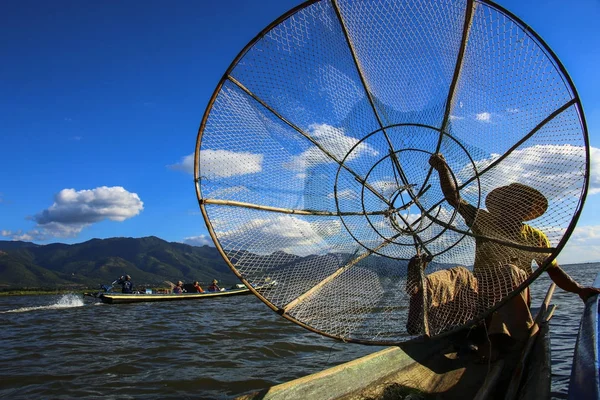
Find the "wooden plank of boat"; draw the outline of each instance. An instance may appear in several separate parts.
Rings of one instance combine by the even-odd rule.
[[[512,373],[521,360],[522,348],[517,349],[496,362],[489,364],[482,364],[473,356],[458,357],[454,344],[465,334],[460,332],[450,337],[407,343],[397,347],[392,347],[329,369],[257,392],[241,396],[237,400],[289,400],[309,398],[347,400],[405,398],[410,394],[416,399],[503,399],[511,379]],[[546,313],[544,318],[537,318],[539,325],[527,359],[517,397],[523,399],[535,392],[535,399],[548,399],[550,391],[550,362],[548,328],[548,322],[552,312],[551,307]]]
[[[438,341],[435,346],[429,346],[422,344],[416,344],[407,349],[399,347],[391,347],[335,367],[254,393],[239,397],[240,400],[261,399],[270,399],[274,400],[285,399],[337,399],[344,395],[361,390],[367,386],[387,377],[400,370],[410,369],[415,362],[415,358],[425,358],[440,350]]]
[[[577,339],[569,386],[569,399],[585,400],[590,399],[596,400],[600,398],[600,383],[599,332],[600,319],[598,314],[600,310],[599,306],[600,296],[594,296],[587,300],[583,314]],[[594,282],[593,287],[600,287],[600,272]]]
[[[342,400],[404,398],[408,395],[419,393],[425,398],[432,396],[437,399],[472,399],[486,377],[487,365],[473,365],[457,357],[455,352],[448,350],[450,343],[445,341],[433,341],[425,344],[404,345],[400,347],[391,347],[375,353],[329,369],[257,392],[239,397],[238,400],[286,400],[305,399]],[[490,366],[493,368],[500,361]]]
[[[192,293],[172,294],[147,294],[105,293],[101,294],[99,297],[104,303],[113,304],[133,303],[142,302],[154,302],[173,301],[194,300],[219,297],[242,295],[251,294],[250,290],[246,288],[242,288],[240,289],[233,289],[216,292]]]

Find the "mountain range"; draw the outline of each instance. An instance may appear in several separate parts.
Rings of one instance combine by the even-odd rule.
[[[205,284],[215,279],[225,284],[231,284],[239,282],[216,249],[208,246],[198,247],[180,243],[164,241],[156,236],[138,238],[120,238],[94,239],[81,243],[71,245],[58,243],[43,245],[19,241],[0,241],[0,289],[19,288],[56,288],[97,287],[101,284],[108,284],[124,274],[129,274],[136,286],[165,285],[164,280],[191,282],[197,280]]]
[[[240,282],[231,271],[216,248],[208,246],[198,247],[176,242],[168,242],[157,237],[151,236],[140,238],[118,238],[94,239],[78,244],[68,244],[56,243],[45,245],[19,241],[0,241],[0,290],[21,289],[56,289],[97,288],[102,284],[108,284],[125,274],[130,275],[136,288],[153,287],[165,287],[165,281],[191,283],[197,279],[204,287],[216,278],[224,287]],[[334,253],[323,255],[308,255],[303,257],[278,251],[268,255],[260,255],[239,250],[232,253],[232,261],[236,266],[248,268],[248,262],[256,265],[267,266],[272,279],[285,279],[290,270],[308,265],[344,265],[356,256],[352,254]],[[360,261],[362,267],[375,270],[380,277],[394,279],[406,273],[406,262],[379,256],[373,256]],[[313,284],[318,283],[318,276],[308,274],[305,278],[309,280],[317,279]],[[444,263],[437,266],[444,267]]]

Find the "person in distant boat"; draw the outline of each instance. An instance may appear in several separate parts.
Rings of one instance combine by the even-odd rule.
[[[194,281],[193,286],[197,293],[204,293],[204,291],[201,286],[200,286],[198,281]]]
[[[176,286],[173,288],[172,293],[176,294],[180,294],[183,293],[183,283],[182,281],[178,281]]]
[[[122,286],[122,293],[133,293],[133,284],[129,275],[125,275],[120,277],[116,282]]]
[[[489,193],[485,201],[487,211],[478,209],[462,199],[452,177],[452,173],[442,154],[437,153],[430,157],[429,163],[438,173],[442,191],[447,202],[458,211],[475,236],[475,256],[473,272],[462,266],[438,271],[425,276],[426,297],[422,293],[421,271],[427,266],[427,261],[421,254],[409,262],[406,290],[411,297],[407,330],[413,334],[421,333],[423,323],[415,323],[415,316],[423,314],[423,302],[427,299],[427,319],[435,332],[467,322],[498,303],[527,279],[533,273],[532,263],[542,266],[549,254],[531,249],[551,248],[548,238],[544,233],[523,222],[538,218],[546,212],[548,205],[546,197],[534,188],[518,183],[496,188]],[[526,338],[533,321],[529,308],[530,302],[529,288],[528,286],[485,320],[486,326],[492,347],[496,353],[504,351]],[[591,296],[600,293],[600,289],[581,286],[562,270],[554,259],[546,271],[551,279],[563,290],[578,294],[584,302]],[[490,353],[494,359],[497,354]]]
[[[218,285],[218,281],[215,279],[213,279],[212,284],[208,287],[208,291],[213,292],[221,291],[221,289]]]

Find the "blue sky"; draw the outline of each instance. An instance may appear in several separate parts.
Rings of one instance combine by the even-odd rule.
[[[73,243],[99,237],[155,235],[170,241],[207,242],[207,232],[196,201],[192,176],[177,167],[194,149],[198,127],[208,101],[221,76],[238,52],[264,27],[280,15],[301,2],[265,0],[259,2],[224,0],[216,2],[177,1],[119,2],[59,1],[54,2],[26,1],[4,3],[0,15],[0,49],[3,60],[0,69],[0,238],[30,240],[40,243],[60,242]],[[586,113],[591,147],[600,148],[600,80],[596,71],[600,61],[600,25],[600,3],[592,0],[581,1],[574,7],[563,1],[511,1],[498,2],[517,15],[541,35],[563,62],[578,89]],[[600,260],[600,216],[596,211],[600,195],[589,195],[575,234],[558,260],[564,263]]]

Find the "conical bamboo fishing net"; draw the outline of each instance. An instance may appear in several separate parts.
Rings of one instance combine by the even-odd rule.
[[[272,23],[240,52],[217,87],[201,123],[196,148],[195,175],[201,210],[214,242],[236,275],[275,311],[310,330],[347,341],[383,344],[404,342],[422,334],[439,335],[479,319],[537,277],[562,249],[578,218],[587,189],[589,160],[586,127],[579,98],[563,66],[540,38],[511,13],[488,1],[321,0],[307,2]],[[428,164],[433,153],[442,153],[463,201],[459,211],[445,200],[438,172]],[[498,214],[524,211],[519,232],[503,227]],[[432,290],[430,276],[453,282],[442,295]],[[430,263],[423,274],[419,263],[408,272],[407,262],[417,254]],[[427,305],[409,314],[411,301]]]

